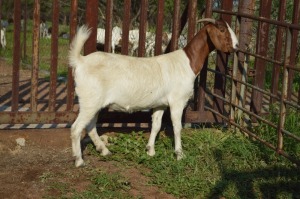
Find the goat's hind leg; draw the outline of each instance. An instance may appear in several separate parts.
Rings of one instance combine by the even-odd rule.
[[[155,149],[154,144],[155,146],[155,140],[158,133],[161,127],[161,123],[163,114],[164,113],[164,109],[155,109],[153,114],[152,115],[152,125],[150,137],[148,141],[147,147],[147,154],[150,156],[154,156],[155,154]]]
[[[72,149],[73,155],[75,158],[75,166],[78,167],[83,166],[84,164],[84,162],[82,158],[81,143],[80,144],[81,139],[81,135],[84,128],[86,128],[89,123],[90,125],[91,120],[92,120],[96,113],[95,111],[82,111],[85,110],[86,109],[81,109],[83,110],[79,112],[79,114],[77,118],[73,124],[71,128]]]
[[[86,129],[88,134],[90,137],[92,141],[96,147],[96,150],[100,152],[102,156],[110,155],[111,153],[107,148],[104,143],[100,138],[98,134],[97,135],[96,124],[98,118],[98,114],[96,114],[89,124]]]
[[[73,155],[75,158],[75,166],[78,167],[83,166],[84,164],[84,162],[82,158],[81,143],[80,144],[81,138],[81,136],[82,132],[86,125],[81,119],[82,118],[79,112],[79,115],[76,120],[73,124],[71,128],[71,132],[72,148]]]

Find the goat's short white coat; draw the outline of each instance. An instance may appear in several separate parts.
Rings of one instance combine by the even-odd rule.
[[[196,77],[190,66],[188,58],[183,50],[179,50],[165,55],[148,58],[139,58],[101,52],[97,52],[81,57],[80,52],[85,42],[89,36],[89,32],[84,25],[79,30],[72,43],[69,58],[70,64],[73,68],[76,86],[75,90],[79,98],[80,110],[78,117],[72,126],[72,143],[73,153],[76,158],[75,166],[80,166],[84,163],[81,156],[80,141],[81,131],[86,128],[97,149],[104,155],[110,154],[108,150],[99,138],[97,134],[95,124],[98,111],[106,106],[118,111],[132,112],[147,109],[154,108],[152,128],[150,137],[147,145],[148,153],[151,156],[155,154],[154,145],[156,135],[160,129],[162,116],[165,108],[170,106],[175,137],[175,150],[178,159],[182,158],[181,135],[180,137],[182,112],[188,100],[193,93],[193,88],[195,77]]]
[[[137,58],[100,52],[97,52],[81,58],[77,61],[75,68],[75,72],[76,92],[79,97],[81,106],[91,106],[98,109],[109,106],[115,110],[120,111],[131,112],[146,109],[168,106],[177,102],[187,101],[192,94],[195,75],[189,65],[189,60],[182,50],[178,50],[165,56],[159,56],[151,58]],[[86,96],[88,100],[82,98]]]

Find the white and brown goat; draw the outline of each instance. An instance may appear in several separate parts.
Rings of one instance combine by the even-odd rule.
[[[236,36],[228,24],[223,21],[217,21],[213,19],[205,19],[201,20],[208,22],[194,37],[184,48],[167,54],[148,58],[140,58],[102,52],[95,52],[83,57],[80,53],[84,44],[90,35],[90,31],[86,26],[82,26],[78,31],[71,45],[69,55],[69,61],[74,71],[74,76],[76,84],[76,92],[79,98],[80,111],[78,116],[71,128],[72,150],[75,157],[75,167],[82,166],[84,163],[82,156],[80,141],[82,132],[85,128],[98,151],[104,156],[110,154],[110,152],[98,136],[96,129],[96,123],[99,111],[105,107],[109,107],[114,110],[118,111],[131,112],[149,109],[153,109],[151,134],[147,146],[147,154],[151,156],[155,155],[155,151],[154,146],[156,137],[161,127],[161,122],[164,111],[167,107],[170,107],[171,117],[174,132],[175,146],[175,153],[179,161],[183,156],[181,141],[181,132],[182,126],[181,121],[183,110],[188,100],[193,95],[193,88],[195,79],[200,72],[209,53],[215,49],[225,52],[232,52],[238,48],[238,42]]]

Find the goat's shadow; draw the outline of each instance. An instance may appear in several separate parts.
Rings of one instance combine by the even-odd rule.
[[[280,166],[276,166],[248,171],[240,171],[226,168],[226,165],[222,165],[223,152],[217,149],[214,153],[216,160],[219,160],[219,167],[222,172],[222,176],[211,191],[208,198],[219,198],[223,197],[223,193],[232,185],[236,187],[239,198],[279,198],[279,195],[286,194],[290,194],[291,198],[296,198],[300,199],[300,171],[299,167],[291,168]]]
[[[150,132],[150,128],[138,127],[140,126],[134,127],[128,127],[124,122],[124,126],[122,127],[118,127],[118,128],[113,126],[113,124],[109,125],[112,127],[97,127],[97,132],[99,136],[100,136],[108,132],[116,132],[116,134],[129,134],[133,132]],[[92,144],[94,148],[95,146],[88,134],[89,133],[85,133],[84,137],[81,140],[81,147],[82,153],[90,143],[91,144]],[[146,149],[146,146],[145,147]]]
[[[134,127],[126,127],[126,125],[123,127],[119,128],[116,134],[129,134],[133,132],[138,132],[149,133],[151,130],[151,126],[150,123],[148,128]],[[174,145],[174,137],[173,128],[171,124],[169,123],[162,123],[161,128],[156,138],[156,140],[158,140],[160,136],[161,133],[164,132],[164,135],[170,138],[172,141],[173,147]],[[88,134],[89,133],[85,133],[84,137],[81,140],[81,148],[82,154],[89,144],[92,144],[94,148],[95,146]],[[106,133],[107,132],[115,132],[116,130],[116,128],[112,127],[105,127],[103,128],[97,128],[97,132],[99,136],[100,136]],[[145,147],[145,152],[146,150],[146,145]]]

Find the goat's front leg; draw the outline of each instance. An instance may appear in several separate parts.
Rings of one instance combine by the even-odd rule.
[[[152,124],[151,133],[148,142],[146,149],[147,147],[147,154],[150,156],[154,156],[155,154],[155,149],[154,144],[155,146],[155,140],[158,133],[161,127],[162,115],[163,117],[164,110],[162,109],[155,109],[152,115]]]
[[[96,123],[98,118],[98,114],[96,114],[89,124],[86,129],[89,136],[96,147],[96,150],[100,152],[102,156],[110,155],[111,153],[107,148],[97,133],[96,127]]]
[[[181,122],[184,105],[182,104],[175,104],[171,106],[170,105],[171,118],[173,126],[174,135],[175,145],[175,153],[177,157],[177,160],[183,159],[184,155],[182,151],[181,136],[182,124]]]

